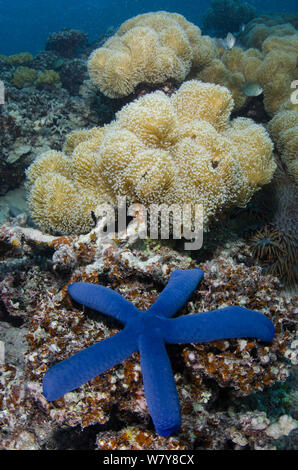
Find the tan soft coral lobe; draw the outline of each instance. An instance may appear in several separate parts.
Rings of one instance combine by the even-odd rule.
[[[161,11],[139,15],[126,21],[120,27],[116,34],[111,38],[100,48],[94,51],[89,58],[88,67],[91,79],[105,95],[111,98],[118,98],[131,94],[140,83],[152,85],[161,84],[170,78],[178,83],[183,81],[192,69],[197,70],[202,68],[210,62],[218,53],[215,41],[207,36],[202,36],[199,28],[188,21],[181,15]]]
[[[26,182],[27,186],[29,187],[34,184],[37,178],[41,176],[45,173],[59,173],[67,178],[71,178],[72,174],[72,161],[66,156],[61,152],[50,150],[42,155],[27,169],[26,174],[27,179]]]
[[[28,200],[30,210],[34,220],[41,229],[47,232],[53,232],[61,234],[68,234],[83,233],[89,231],[93,223],[91,216],[91,211],[94,210],[96,205],[91,195],[85,192],[79,193],[73,182],[58,173],[51,173],[39,177],[35,182],[30,192]]]
[[[143,96],[129,104],[117,113],[115,121],[105,127],[102,132],[93,130],[89,137],[76,145],[69,159],[72,170],[70,179],[49,169],[49,173],[37,178],[29,193],[30,209],[35,220],[44,230],[56,232],[78,233],[92,227],[91,212],[97,204],[108,201],[114,205],[118,196],[127,196],[130,203],[143,203],[147,208],[152,204],[177,204],[181,207],[185,204],[202,204],[204,211],[204,227],[208,229],[211,219],[225,209],[246,204],[254,192],[270,181],[276,166],[272,157],[272,143],[263,126],[245,118],[230,120],[233,103],[231,93],[223,87],[192,80],[183,84],[177,92],[170,97],[159,91]],[[38,170],[38,159],[28,171],[29,176]],[[76,139],[73,134],[70,141],[73,146]],[[57,206],[61,212],[56,218]],[[62,210],[63,204],[67,210]]]

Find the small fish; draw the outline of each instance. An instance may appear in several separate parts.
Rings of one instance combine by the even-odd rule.
[[[247,26],[243,23],[242,22],[239,29],[239,33],[237,34],[243,33],[245,31],[246,27]]]
[[[218,38],[217,41],[217,43],[219,47],[223,47],[230,50],[234,47],[236,40],[236,39],[232,33],[228,33],[225,39]]]
[[[258,96],[263,93],[263,89],[261,85],[257,82],[248,82],[243,89],[243,93],[247,96],[249,97],[253,97]]]
[[[232,49],[234,46],[235,45],[236,39],[232,33],[228,33],[224,41],[227,49]]]

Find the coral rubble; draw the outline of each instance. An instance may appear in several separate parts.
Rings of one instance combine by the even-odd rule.
[[[58,448],[54,433],[73,429],[79,425],[86,430],[97,424],[97,439],[88,445],[97,445],[99,449],[166,449],[233,448],[258,449],[275,448],[277,438],[291,432],[296,423],[290,416],[273,417],[265,412],[249,411],[241,403],[242,397],[287,378],[291,361],[295,361],[295,355],[291,345],[295,339],[294,300],[283,297],[280,292],[281,286],[274,277],[261,275],[261,268],[248,266],[236,260],[242,252],[244,260],[251,255],[244,244],[230,245],[218,250],[209,262],[199,265],[206,273],[202,288],[197,289],[180,314],[220,308],[233,304],[236,297],[239,305],[266,313],[275,324],[276,332],[272,345],[253,340],[235,339],[197,345],[177,346],[169,348],[182,409],[182,427],[179,435],[169,438],[158,438],[152,429],[145,401],[138,356],[133,356],[106,373],[51,404],[43,398],[41,384],[45,371],[54,363],[70,356],[80,350],[115,333],[120,327],[115,324],[106,325],[101,318],[73,304],[67,294],[67,284],[76,281],[99,282],[117,291],[135,305],[144,310],[150,307],[167,281],[170,273],[177,268],[187,269],[196,266],[193,261],[167,247],[160,249],[158,254],[133,247],[128,248],[125,240],[118,245],[111,241],[97,240],[98,251],[94,250],[95,236],[67,237],[51,237],[34,230],[6,225],[2,227],[0,233],[1,242],[11,247],[12,259],[26,252],[29,261],[37,250],[52,261],[55,271],[51,274],[36,267],[29,269],[26,275],[20,277],[19,271],[11,271],[9,275],[2,274],[2,291],[5,295],[5,307],[9,320],[21,314],[28,347],[24,365],[9,363],[3,364],[0,386],[0,395],[6,411],[0,413],[1,429],[0,440],[2,448]],[[30,293],[18,307],[21,290]],[[70,267],[67,277],[58,267],[66,264]],[[230,409],[225,409],[222,394],[225,390]],[[86,265],[82,264],[83,254],[90,257]],[[234,402],[240,408],[240,412],[231,409]],[[17,281],[23,289],[14,289]],[[71,449],[71,440],[65,445]]]

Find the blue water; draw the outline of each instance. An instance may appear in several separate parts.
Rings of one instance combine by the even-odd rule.
[[[46,40],[49,34],[64,27],[79,29],[89,35],[89,40],[95,40],[103,34],[109,26],[117,27],[125,20],[138,14],[150,11],[164,10],[183,14],[186,18],[196,24],[200,25],[202,17],[210,5],[210,0],[0,0],[0,54],[11,54],[22,51],[28,51],[34,54],[44,49]],[[257,7],[258,14],[280,12],[298,12],[297,0],[251,0],[247,2]]]

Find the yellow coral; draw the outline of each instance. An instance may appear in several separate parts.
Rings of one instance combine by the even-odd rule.
[[[226,86],[231,91],[235,105],[235,110],[238,110],[246,104],[247,100],[245,88],[247,84],[254,82],[258,83],[263,87],[264,99],[264,107],[268,114],[272,116],[280,110],[285,109],[296,109],[289,100],[291,93],[291,83],[297,78],[298,46],[298,33],[294,34],[296,30],[289,35],[286,28],[282,29],[280,26],[279,30],[273,29],[279,33],[287,32],[286,36],[280,36],[268,35],[263,38],[259,45],[262,51],[251,48],[244,51],[239,47],[235,47],[231,50],[224,51],[219,58],[215,58],[205,67],[196,74],[195,78],[208,82]]]
[[[27,179],[26,182],[29,187],[33,185],[37,178],[38,178],[46,173],[58,173],[68,178],[72,178],[72,163],[70,159],[66,157],[63,153],[51,150],[44,153],[39,158],[35,160],[34,165],[31,165],[26,171],[26,175]]]
[[[247,99],[245,95],[244,90],[246,83],[256,80],[256,68],[261,62],[258,51],[254,52],[250,49],[243,51],[240,47],[236,47],[231,50],[227,50],[223,52],[220,58],[215,58],[198,73],[194,77],[205,82],[213,83],[227,87],[232,94],[232,97],[234,101],[234,109],[238,110],[245,104]]]
[[[281,37],[296,34],[296,30],[295,27],[285,21],[281,18],[272,21],[268,18],[263,17],[252,20],[246,28],[246,33],[242,36],[242,40],[245,46],[261,49],[264,42],[268,37],[273,36],[279,36]],[[282,24],[278,24],[279,21]]]
[[[233,102],[230,91],[223,87],[192,80],[184,83],[176,93],[169,97],[159,91],[146,95],[127,105],[117,113],[115,121],[106,127],[95,137],[84,133],[82,141],[75,146],[75,134],[70,137],[70,147],[74,148],[71,158],[72,178],[60,174],[52,168],[41,176],[37,159],[28,171],[28,176],[34,183],[29,192],[30,209],[35,220],[43,229],[65,233],[76,233],[87,230],[93,224],[89,214],[97,204],[108,199],[115,204],[118,195],[126,195],[131,202],[142,202],[146,207],[150,204],[202,204],[204,209],[204,223],[206,229],[212,217],[225,208],[245,205],[253,194],[260,186],[269,182],[275,169],[275,164],[272,158],[272,143],[264,128],[249,119],[241,118],[230,121]]]
[[[154,147],[165,149],[172,145],[176,138],[177,134],[177,127],[178,123],[176,114],[174,109],[167,97],[162,91],[155,92],[157,93],[145,95],[142,100],[135,101],[123,108],[117,114],[118,123],[122,127],[124,127],[132,132],[147,145]]]
[[[128,95],[133,92],[137,85],[141,83],[154,84],[159,84],[170,78],[178,82],[182,82],[192,68],[199,69],[208,64],[217,54],[217,48],[214,40],[201,34],[200,29],[188,21],[181,15],[164,12],[156,12],[139,15],[122,24],[115,36],[109,39],[101,48],[97,49],[91,54],[88,64],[89,73],[92,80],[100,89],[102,93],[112,98],[116,98]]]
[[[224,132],[224,135],[230,139],[234,143],[237,148],[238,154],[238,159],[251,187],[255,189],[269,183],[275,170],[276,166],[272,157],[273,146],[264,127],[254,123],[254,121],[244,118],[238,118],[233,120],[228,130]],[[246,152],[242,152],[244,148]]]
[[[104,199],[107,191],[104,184],[97,167],[98,153],[101,139],[96,136],[77,145],[72,154],[73,175],[74,181],[77,187],[84,190],[91,191],[96,195],[96,199]]]
[[[91,194],[85,191],[79,192],[73,183],[64,176],[57,173],[50,173],[37,178],[31,189],[28,200],[30,210],[34,220],[40,228],[46,231],[62,234],[71,234],[88,232],[91,228],[93,224],[91,213],[96,207],[96,203]]]

